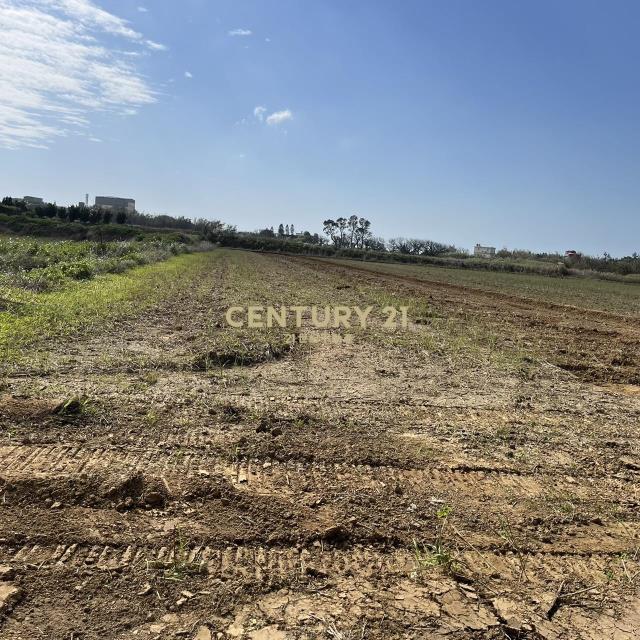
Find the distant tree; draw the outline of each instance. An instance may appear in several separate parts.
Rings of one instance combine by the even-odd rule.
[[[88,223],[90,219],[91,213],[91,209],[90,209],[86,207],[80,207],[78,213],[78,218],[81,222],[85,223]]]
[[[285,233],[285,231],[284,227],[282,223],[280,223],[278,227],[278,236],[280,237],[284,237]]]
[[[285,227],[285,235],[288,237],[290,235],[290,231],[288,223]]]
[[[323,231],[331,240],[336,247],[340,246],[339,245],[339,233],[338,226],[337,222],[331,219],[328,219],[323,222]]]
[[[339,247],[345,247],[346,236],[348,224],[348,220],[344,217],[340,217],[336,219],[336,223],[338,227],[339,237]]]
[[[362,217],[357,220],[357,224],[355,228],[355,246],[361,248],[366,248],[365,245],[366,240],[372,235],[370,229],[371,225],[370,221]]]
[[[390,251],[405,254],[411,254],[411,249],[410,240],[402,237],[388,239],[388,246]]]
[[[352,248],[356,246],[357,239],[358,219],[358,215],[351,215],[348,220],[349,247],[353,247]]]
[[[67,217],[70,222],[75,222],[78,218],[79,220],[79,207],[75,205],[71,205],[73,206],[68,207],[67,213]]]
[[[370,236],[364,239],[364,248],[373,251],[382,252],[386,252],[387,248],[385,242],[383,238]]]
[[[45,206],[40,208],[42,217],[51,218],[56,217],[57,213],[57,208],[55,204],[51,203],[47,203]]]
[[[111,210],[107,210],[102,213],[102,222],[105,224],[110,224],[113,218],[113,214]]]
[[[118,211],[116,215],[116,216],[115,220],[117,224],[124,224],[127,220],[127,213],[124,211]]]
[[[102,211],[98,209],[89,209],[89,216],[88,220],[90,224],[96,224],[100,223],[103,218],[103,214],[109,213],[106,211]]]
[[[258,235],[265,237],[275,237],[275,233],[273,232],[273,228],[266,228],[259,230]]]
[[[226,226],[219,220],[211,220],[203,218],[199,218],[194,220],[193,224],[193,228],[197,231],[205,235],[209,233],[214,233],[218,232]]]
[[[294,226],[292,223],[290,226],[290,235],[293,236],[295,235]]]
[[[13,206],[13,200],[11,197],[7,196],[2,199],[2,205],[9,206]]]
[[[456,247],[451,245],[445,245],[445,244],[429,240],[425,240],[424,245],[422,249],[422,255],[434,256],[441,255],[446,253],[450,253],[457,252]]]

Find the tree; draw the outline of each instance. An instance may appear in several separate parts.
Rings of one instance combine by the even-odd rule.
[[[2,199],[2,205],[8,206],[12,206],[13,204],[13,200],[11,197],[7,196]]]
[[[118,211],[116,215],[116,219],[115,219],[117,224],[124,224],[127,220],[127,215],[125,211]]]
[[[80,209],[79,207],[78,217],[81,222],[85,223],[89,222],[91,211],[89,208],[85,207],[81,207]]]
[[[323,232],[329,237],[336,247],[340,246],[339,245],[339,240],[338,227],[337,222],[331,219],[328,219],[323,222]]]
[[[55,204],[51,203],[47,203],[44,208],[44,215],[45,217],[50,218],[56,217],[57,213],[57,207]]]
[[[351,215],[348,220],[349,236],[349,246],[353,248],[356,244],[357,240],[358,216],[356,215]]]
[[[285,235],[288,237],[290,235],[290,231],[288,223],[285,227]]]
[[[107,210],[102,213],[102,222],[105,224],[110,224],[112,220],[113,216],[113,215],[112,211]]]
[[[290,226],[290,235],[293,236],[295,235],[294,229],[294,225],[292,223]]]
[[[372,251],[385,252],[387,251],[384,239],[380,237],[374,237],[370,236],[364,239],[364,248]]]
[[[89,218],[88,220],[90,224],[98,224],[102,219],[103,213],[101,210],[95,209],[89,209]]]
[[[347,219],[343,217],[336,218],[336,223],[338,227],[340,243],[339,244],[340,248],[345,246],[345,238],[346,232],[348,225]]]
[[[278,236],[280,237],[284,237],[285,233],[284,227],[282,223],[280,223],[278,227]]]
[[[410,240],[406,238],[399,237],[397,238],[391,238],[388,243],[389,249],[390,251],[405,254],[410,254],[411,252]]]
[[[357,221],[354,233],[355,233],[355,237],[356,247],[365,248],[365,241],[372,235],[370,229],[371,224],[369,220],[361,217]]]

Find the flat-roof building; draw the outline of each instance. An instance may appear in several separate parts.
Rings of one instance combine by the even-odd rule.
[[[44,204],[44,202],[43,198],[30,196],[24,196],[22,199],[25,204],[33,206],[36,206]]]
[[[487,258],[491,258],[495,257],[496,250],[495,247],[485,246],[479,245],[481,244],[476,244],[474,248],[474,256],[479,257]]]
[[[111,197],[103,196],[96,196],[95,201],[95,208],[106,209],[117,211],[123,211],[129,213],[135,213],[135,200],[128,198]]]

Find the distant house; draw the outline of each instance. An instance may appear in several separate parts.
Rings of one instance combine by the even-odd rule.
[[[25,196],[21,199],[27,206],[29,208],[37,207],[38,206],[43,206],[44,202],[43,198],[30,196]]]
[[[580,259],[581,258],[581,254],[574,250],[568,250],[566,251],[565,252],[565,260],[569,262],[575,261]]]
[[[474,256],[484,258],[495,258],[496,249],[495,247],[483,246],[477,243],[474,248]]]
[[[105,209],[115,211],[123,211],[127,213],[135,213],[135,200],[128,198],[111,197],[101,196],[96,196],[95,201],[95,207],[99,209]]]

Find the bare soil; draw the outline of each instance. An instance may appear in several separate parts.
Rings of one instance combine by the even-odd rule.
[[[628,639],[640,637],[640,460],[638,445],[640,406],[640,327],[635,317],[560,305],[454,285],[426,282],[318,260],[227,251],[213,261],[208,278],[144,315],[69,341],[41,345],[21,371],[4,379],[0,406],[0,638],[14,640],[38,639],[229,638],[272,640],[295,638]],[[378,325],[355,333],[353,344],[299,340],[315,333],[307,322],[291,349],[262,350],[262,340],[281,346],[281,338],[230,331],[223,319],[228,306],[248,304],[389,304],[392,299],[431,309],[391,336]],[[61,410],[71,397],[84,402]]]

